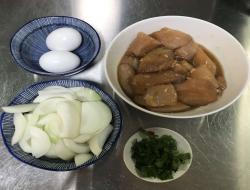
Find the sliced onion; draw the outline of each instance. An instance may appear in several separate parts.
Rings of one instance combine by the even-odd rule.
[[[108,127],[107,127],[102,131],[89,140],[89,146],[92,153],[97,156],[102,152],[103,144],[104,146],[105,142],[107,139],[112,130],[112,125],[108,125]]]
[[[38,124],[41,125],[45,126],[44,129],[44,130],[48,135],[52,143],[57,143],[60,139],[61,131],[63,130],[62,121],[60,117],[56,113],[52,113],[45,116],[38,121]]]
[[[31,139],[30,130],[31,126],[27,125],[25,129],[25,130],[24,134],[22,138],[19,142],[19,145],[23,151],[27,153],[31,153],[32,152],[31,145]]]
[[[14,116],[13,120],[14,120],[15,131],[11,141],[12,146],[13,145],[20,141],[23,136],[23,134],[24,134],[27,123],[26,119],[23,115],[22,113],[15,113]]]
[[[2,107],[3,111],[9,113],[23,113],[32,111],[36,108],[38,104],[33,103],[31,104],[26,104],[18,105],[14,105],[10,106]]]
[[[63,141],[66,147],[68,148],[72,151],[76,153],[88,153],[90,150],[89,146],[87,145],[89,144],[78,144],[73,141],[74,140],[68,139],[64,139]]]
[[[79,154],[74,157],[75,165],[78,166],[82,165],[83,164],[92,158],[94,156],[91,154]]]
[[[25,116],[27,120],[27,125],[36,125],[36,124],[39,119],[39,115],[32,112],[25,115]]]
[[[57,104],[60,104],[58,103],[62,102],[66,100],[63,98],[51,98],[53,99],[46,100],[40,103],[36,108],[33,113],[35,113],[35,114],[43,116],[43,115],[47,115],[47,114],[56,112],[56,108]]]
[[[87,134],[83,134],[73,139],[74,142],[79,143],[84,143],[88,141],[92,136],[93,138],[93,135]]]
[[[78,100],[83,101],[99,101],[101,100],[101,96],[93,90],[89,88],[79,87],[72,87],[74,88],[69,88],[74,92],[75,92],[76,95]]]
[[[75,154],[74,152],[73,152],[65,146],[62,140],[61,140],[55,144],[55,149],[56,155],[60,158],[64,160],[69,160],[73,158]]]
[[[60,125],[60,126],[62,125],[62,121],[60,117],[59,118],[58,114],[54,113],[49,113],[51,114],[48,114],[41,118],[37,123],[40,125],[46,125],[50,123],[53,125]]]
[[[65,93],[67,92],[62,93],[58,92],[45,92],[41,94],[36,97],[33,101],[34,102],[38,103],[53,98],[65,98],[67,100],[72,100],[76,99],[76,96],[72,93],[69,92]]]
[[[112,118],[112,114],[109,107],[105,104],[104,103],[99,101],[100,102],[83,102],[82,105],[81,119],[82,117],[81,124],[80,133],[83,134],[93,134],[97,133],[101,131],[106,127],[107,127],[110,122]]]
[[[49,151],[45,154],[46,157],[51,158],[58,158],[58,157],[55,150],[55,144],[51,144]]]
[[[19,142],[19,145],[23,151],[27,153],[31,153],[32,151],[31,146],[31,142],[22,140]]]
[[[80,114],[78,109],[76,105],[70,101],[64,101],[66,102],[61,102],[61,103],[57,105],[57,113],[60,117],[62,119],[63,127],[61,133],[61,137],[68,138],[74,138],[78,136],[79,136],[80,118]]]
[[[39,158],[44,155],[49,151],[51,144],[51,143],[48,136],[42,129],[36,127],[32,127],[30,128],[31,140],[31,144],[32,154],[35,158]]]
[[[38,92],[40,94],[33,100],[38,103],[2,107],[5,112],[15,113],[14,118],[15,131],[12,140],[12,145],[18,142],[23,151],[30,153],[36,158],[44,156],[51,158],[60,158],[64,160],[69,160],[74,157],[76,165],[78,166],[84,163],[94,156],[88,152],[92,151],[95,155],[99,155],[105,142],[112,130],[112,126],[109,126],[112,116],[110,108],[104,103],[100,101],[101,99],[100,95],[90,88],[79,87],[67,88],[60,86],[50,86]],[[20,112],[30,112],[24,115]]]
[[[73,95],[74,97],[74,93],[68,88],[67,88],[60,86],[51,86],[46,88],[45,88],[39,91],[38,92],[39,95],[53,94],[56,93],[56,94],[58,93],[67,94],[69,93]]]

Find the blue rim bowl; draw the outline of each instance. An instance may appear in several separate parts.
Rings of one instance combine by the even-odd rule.
[[[77,167],[73,160],[69,161],[65,161],[60,159],[53,159],[45,157],[42,157],[38,159],[34,157],[30,154],[23,151],[17,143],[13,147],[11,144],[11,139],[14,133],[13,114],[7,113],[2,113],[0,120],[1,126],[1,132],[4,143],[11,155],[20,161],[29,165],[39,168],[47,170],[56,171],[68,171],[86,167],[95,163],[103,157],[111,148],[116,142],[120,134],[122,126],[122,118],[121,113],[118,106],[110,96],[98,87],[95,83],[87,81],[79,80],[63,79],[61,80],[53,80],[36,83],[30,86],[25,89],[14,98],[9,105],[14,105],[27,103],[32,102],[33,99],[38,95],[38,91],[49,86],[54,86],[56,85],[66,87],[85,87],[90,88],[97,92],[101,96],[103,101],[108,105],[111,110],[112,114],[112,120],[113,130],[104,145],[103,150],[99,156],[95,156],[90,160],[83,164]]]
[[[99,53],[101,44],[100,38],[98,34],[92,26],[85,22],[79,19],[71,17],[61,16],[51,16],[49,17],[43,17],[32,20],[27,23],[20,28],[13,36],[10,43],[10,47],[11,53],[17,65],[28,71],[39,75],[50,76],[71,76],[81,72],[88,68]],[[46,39],[49,33],[60,27],[70,27],[75,29],[81,33],[83,41],[77,49],[72,52],[78,55],[81,61],[80,66],[72,70],[65,72],[58,73],[54,73],[48,72],[42,69],[39,64],[39,59],[41,55],[49,51],[46,45]]]

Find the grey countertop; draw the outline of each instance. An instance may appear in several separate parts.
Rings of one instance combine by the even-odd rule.
[[[90,23],[100,34],[102,41],[102,50],[92,67],[86,71],[73,77],[74,78],[92,80],[98,83],[116,99],[121,108],[124,120],[122,133],[115,147],[98,163],[88,168],[70,172],[52,172],[34,168],[26,165],[13,158],[7,151],[0,137],[0,190],[29,189],[36,190],[51,189],[56,190],[63,189],[78,190],[82,189],[99,190],[114,190],[127,189],[132,190],[141,189],[145,190],[150,189],[201,190],[246,190],[250,188],[250,100],[250,89],[248,88],[239,100],[225,110],[207,117],[181,120],[177,119],[165,119],[143,113],[127,105],[116,96],[105,80],[103,69],[103,56],[106,48],[117,33],[129,25],[146,18],[165,15],[182,15],[200,18],[214,23],[228,31],[239,40],[250,57],[250,18],[247,12],[249,12],[242,3],[249,1],[219,0],[133,0],[46,0],[33,1],[28,0],[0,0],[0,105],[6,105],[15,94],[23,88],[37,81],[50,79],[46,77],[42,77],[28,73],[15,65],[11,57],[9,46],[10,38],[18,28],[28,21],[37,17],[52,15],[63,15],[77,17]],[[122,153],[125,142],[139,127],[153,127],[159,126],[168,128],[178,132],[190,142],[194,156],[191,167],[187,173],[177,180],[162,184],[154,184],[143,181],[135,177],[127,170],[122,158]]]

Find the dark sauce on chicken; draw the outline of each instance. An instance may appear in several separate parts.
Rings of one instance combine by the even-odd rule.
[[[122,58],[118,67],[118,80],[123,90],[135,103],[152,111],[159,112],[178,112],[185,111],[209,104],[217,100],[221,95],[226,87],[226,82],[221,65],[214,55],[201,45],[196,43],[191,36],[183,32],[167,28],[164,28],[149,35],[139,32],[137,36],[132,42]]]

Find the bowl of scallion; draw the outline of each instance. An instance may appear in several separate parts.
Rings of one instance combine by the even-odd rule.
[[[125,164],[131,173],[137,177],[141,179],[149,182],[160,183],[168,182],[176,179],[182,176],[190,167],[192,160],[192,150],[190,145],[186,139],[178,133],[168,129],[164,128],[154,127],[155,128],[141,129],[129,138],[124,148],[123,156]]]

